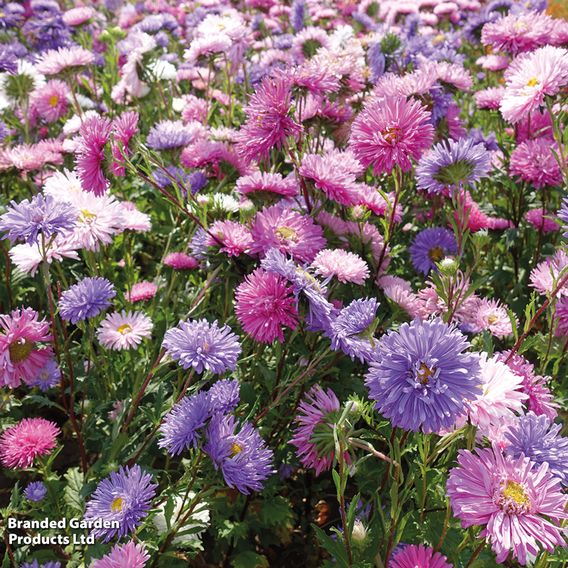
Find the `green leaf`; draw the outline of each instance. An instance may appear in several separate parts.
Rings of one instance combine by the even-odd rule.
[[[84,510],[84,502],[81,495],[81,491],[84,485],[84,474],[77,468],[72,468],[67,471],[64,477],[67,482],[64,492],[64,501],[72,510],[83,514]]]
[[[269,564],[267,558],[252,551],[245,551],[240,553],[235,556],[232,562],[232,566],[235,568],[269,568]]]

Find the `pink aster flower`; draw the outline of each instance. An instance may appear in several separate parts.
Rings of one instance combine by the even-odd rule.
[[[476,525],[484,527],[479,537],[487,539],[496,555],[496,561],[501,564],[511,553],[522,565],[526,565],[529,555],[537,555],[542,547],[552,553],[556,546],[566,546],[559,522],[566,518],[565,508],[568,497],[562,492],[560,479],[553,476],[546,463],[539,466],[522,455],[518,458],[503,455],[497,448],[476,449],[476,454],[466,450],[459,450],[458,466],[450,471],[447,489],[454,515],[460,519],[464,528]]]
[[[51,348],[37,344],[52,342],[49,323],[44,320],[39,321],[37,312],[31,308],[13,310],[10,314],[0,315],[0,386],[17,387],[23,382],[33,380],[54,354]]]
[[[311,266],[315,271],[315,273],[326,278],[330,278],[334,276],[341,282],[345,283],[350,282],[355,284],[362,285],[369,276],[369,268],[366,262],[357,254],[341,249],[324,249],[317,254]]]
[[[296,303],[291,286],[287,284],[286,280],[277,274],[259,268],[246,277],[245,281],[238,286],[235,297],[235,313],[244,330],[256,340],[262,343],[271,343],[276,339],[283,343],[284,337],[282,326],[295,330],[297,323],[297,315]]]
[[[301,176],[312,181],[316,188],[320,189],[327,197],[342,205],[351,206],[357,203],[360,193],[359,186],[356,182],[356,177],[363,173],[363,167],[350,151],[342,152],[334,149],[324,155],[312,154],[305,155],[298,172]]]
[[[389,568],[452,568],[451,564],[447,562],[447,558],[438,552],[435,552],[432,548],[421,545],[408,545],[394,553],[389,563]]]
[[[151,337],[151,332],[153,325],[151,319],[142,312],[124,312],[108,314],[101,323],[97,331],[97,338],[103,347],[113,350],[124,350],[133,348],[138,346],[144,338]]]
[[[378,286],[382,288],[383,292],[388,299],[397,304],[407,313],[413,318],[422,317],[422,301],[412,290],[410,283],[399,277],[389,275],[385,275],[380,277],[377,281]]]
[[[110,553],[95,561],[90,568],[143,568],[150,557],[146,552],[142,544],[131,541],[123,545],[117,544],[113,547]]]
[[[128,146],[131,140],[138,131],[138,124],[139,116],[137,112],[133,111],[128,111],[113,120],[112,129],[114,136],[111,146],[111,150],[114,161],[111,167],[114,174],[118,176],[125,176],[125,171],[124,163],[131,153]]]
[[[163,264],[170,267],[175,270],[180,271],[193,270],[199,266],[199,261],[192,256],[182,252],[174,252],[168,254],[164,259]]]
[[[476,306],[477,310],[475,317],[476,324],[480,330],[487,330],[496,337],[503,338],[513,334],[512,325],[506,308],[497,300],[480,299]]]
[[[531,286],[544,295],[551,293],[558,283],[561,273],[564,274],[568,263],[568,255],[562,250],[558,250],[553,256],[548,258],[541,262],[531,271],[530,278]],[[564,285],[557,293],[558,296],[568,295],[568,286]]]
[[[156,294],[158,287],[154,283],[147,281],[143,281],[133,285],[130,291],[125,294],[126,298],[129,302],[134,303],[142,301],[147,301],[152,299]]]
[[[562,184],[562,174],[557,160],[553,152],[558,153],[558,148],[555,142],[550,141],[545,138],[538,138],[533,140],[528,140],[519,144],[512,153],[510,159],[510,173],[519,177],[523,180],[530,183],[537,188],[542,188],[546,186],[557,186]]]
[[[212,247],[219,247],[219,250],[229,256],[238,256],[245,253],[249,254],[252,244],[252,235],[248,228],[242,224],[234,221],[226,220],[224,221],[216,221],[210,228],[206,236],[206,245]]]
[[[51,123],[55,122],[66,114],[68,109],[68,96],[71,94],[69,88],[65,82],[58,80],[51,80],[31,94],[31,106],[33,111],[42,119],[47,123]]]
[[[315,470],[316,475],[330,469],[333,463],[335,455],[335,446],[333,442],[333,419],[330,415],[338,411],[340,407],[339,401],[331,389],[325,390],[318,385],[314,385],[308,392],[298,407],[299,413],[295,418],[296,428],[290,443],[297,448],[296,454],[304,466]],[[323,436],[323,430],[328,430],[329,439],[325,440]],[[316,428],[321,439],[314,439]]]
[[[80,129],[81,139],[76,154],[76,164],[82,187],[84,191],[92,192],[98,196],[103,195],[106,191],[108,187],[108,182],[102,168],[105,156],[104,150],[105,146],[109,139],[111,131],[112,124],[109,119],[100,117],[93,117],[84,121]]]
[[[282,174],[257,171],[253,173],[239,178],[236,183],[236,188],[242,195],[259,194],[273,194],[285,197],[295,197],[298,193],[298,184],[294,176],[290,175],[283,179]]]
[[[281,252],[290,254],[296,261],[305,262],[311,262],[319,251],[323,249],[326,243],[321,227],[315,224],[312,218],[287,208],[274,205],[258,212],[254,219],[251,229],[252,241],[250,247],[251,254],[258,254],[262,256],[271,248],[278,248]]]
[[[54,50],[50,50],[44,53],[36,66],[37,71],[45,75],[55,75],[67,70],[76,71],[80,68],[94,63],[95,59],[94,53],[78,46],[64,47]]]
[[[80,6],[75,8],[70,9],[65,12],[62,17],[65,24],[69,26],[78,26],[83,24],[87,22],[95,16],[96,12],[93,7],[87,6]]]
[[[56,445],[56,437],[61,431],[53,422],[40,418],[22,419],[17,425],[4,431],[0,437],[0,460],[5,467],[13,469],[31,467],[36,457],[48,455]]]
[[[568,336],[568,297],[561,297],[557,302],[555,308],[555,313],[554,315],[557,326],[555,331],[555,335],[560,336]]]
[[[501,101],[505,92],[504,87],[491,87],[493,88],[488,88],[478,91],[473,95],[477,106],[480,109],[498,110],[500,107]]]
[[[525,215],[525,218],[535,229],[544,233],[554,232],[559,231],[560,227],[555,221],[553,213],[541,208],[530,209]]]
[[[366,106],[353,122],[350,140],[350,146],[354,154],[365,167],[372,165],[375,174],[384,173],[391,173],[394,167],[398,166],[404,171],[409,171],[412,166],[411,159],[417,160],[432,143],[434,134],[434,129],[430,122],[431,114],[418,101],[401,97],[387,97],[383,99],[379,99]]]
[[[530,112],[537,110],[544,102],[545,96],[555,96],[568,82],[568,50],[547,45],[531,53],[525,54],[515,59],[505,73],[506,86],[500,107],[502,115],[507,121],[514,123],[518,122]]]

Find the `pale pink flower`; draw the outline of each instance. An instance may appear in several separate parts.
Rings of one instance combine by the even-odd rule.
[[[341,283],[352,283],[362,285],[369,276],[369,268],[366,262],[357,254],[340,249],[324,249],[317,254],[311,266],[317,274],[325,278],[336,277]]]
[[[108,314],[101,323],[97,331],[97,338],[103,347],[113,350],[124,350],[133,348],[138,346],[144,338],[150,338],[153,325],[151,319],[142,312],[129,312],[123,311]]]

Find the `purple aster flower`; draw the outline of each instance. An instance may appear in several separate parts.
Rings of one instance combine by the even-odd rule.
[[[46,12],[28,19],[22,28],[24,34],[35,50],[41,52],[66,46],[71,43],[71,33],[69,28],[64,22],[60,13]]]
[[[143,472],[139,465],[135,465],[131,467],[120,467],[119,472],[113,472],[107,477],[101,481],[86,506],[84,518],[90,521],[102,520],[119,522],[118,528],[96,528],[92,530],[92,535],[107,542],[117,535],[120,539],[127,534],[133,532],[147,514],[151,506],[151,502],[156,492],[157,485],[152,482],[152,475]]]
[[[20,26],[24,20],[25,16],[25,10],[23,6],[15,2],[10,2],[6,3],[2,2],[0,6],[0,30]]]
[[[370,45],[367,54],[367,59],[369,68],[371,72],[371,79],[374,84],[384,73],[386,66],[386,60],[385,56],[382,51],[380,42],[375,42]]]
[[[0,120],[0,144],[9,134],[9,130],[5,123],[4,122]],[[2,58],[2,53],[0,48],[0,61]],[[0,67],[0,71],[2,71],[1,66]]]
[[[200,431],[205,425],[211,415],[209,394],[205,392],[199,392],[193,395],[185,397],[173,407],[171,411],[167,414],[160,428],[160,432],[162,437],[158,443],[159,448],[167,448],[170,455],[174,456],[191,447],[196,447],[200,437]]]
[[[457,243],[452,231],[439,227],[434,227],[425,229],[418,233],[409,249],[413,266],[418,271],[427,274],[433,269],[436,269],[436,262],[440,261],[445,257],[449,255],[453,255],[457,253]]]
[[[305,0],[293,0],[290,12],[290,22],[295,32],[298,32],[302,30],[304,26],[305,10]]]
[[[379,303],[373,298],[353,300],[348,306],[343,308],[332,322],[330,333],[332,350],[341,350],[353,359],[357,358],[364,362],[368,361],[371,357],[374,349],[373,338],[374,324]]]
[[[44,483],[39,481],[29,483],[24,491],[24,495],[29,501],[36,502],[42,501],[46,497],[47,493],[47,489]]]
[[[238,381],[234,379],[225,379],[215,382],[210,388],[208,392],[209,400],[209,409],[211,414],[220,413],[228,413],[236,408],[240,400],[240,386]]]
[[[187,189],[191,187],[190,175],[186,171],[179,167],[171,165],[165,167],[165,173],[162,169],[158,169],[153,172],[152,176],[155,182],[163,189],[168,187],[174,183],[174,181],[184,196],[185,197],[187,193]]]
[[[20,565],[20,568],[61,568],[61,562],[51,561],[41,564],[36,560],[34,558],[34,560],[30,562],[26,562]]]
[[[208,179],[205,173],[201,171],[196,171],[190,174],[189,179],[191,189],[191,193],[194,195],[203,189],[208,183]]]
[[[0,72],[6,72],[10,74],[16,74],[18,66],[17,63],[17,58],[11,46],[5,45],[0,45]],[[1,18],[0,20],[0,29],[1,27]]]
[[[241,347],[237,337],[227,325],[220,327],[216,320],[211,324],[204,319],[185,322],[181,321],[178,326],[166,331],[163,342],[163,346],[170,357],[176,361],[185,369],[193,367],[197,373],[202,373],[205,369],[216,374],[221,374],[229,370],[235,370],[238,358],[241,352]]]
[[[116,294],[114,287],[107,279],[100,277],[87,277],[71,287],[62,294],[59,303],[59,311],[61,318],[74,324],[80,321],[94,317],[103,311],[111,305],[110,301]]]
[[[199,227],[194,234],[190,242],[189,246],[192,256],[200,260],[206,260],[208,251],[210,237],[206,230],[201,227]]]
[[[54,200],[51,196],[45,196],[39,193],[30,200],[25,199],[19,203],[12,201],[6,212],[0,216],[0,232],[6,233],[5,237],[13,243],[21,239],[28,244],[38,244],[40,233],[47,242],[52,237],[60,233],[64,233],[70,230],[75,226],[77,215],[76,209],[67,203]]]
[[[562,480],[563,485],[568,485],[568,438],[560,437],[561,425],[552,423],[550,419],[544,415],[537,416],[534,412],[530,412],[524,416],[519,417],[518,422],[510,428],[506,436],[510,443],[506,452],[516,458],[522,454],[537,464],[548,463],[551,472]]]
[[[39,387],[41,391],[46,392],[51,388],[59,384],[61,377],[61,372],[57,363],[54,359],[50,359],[38,373],[34,378],[25,382],[32,387]]]
[[[439,319],[431,321],[414,320],[411,324],[403,323],[397,331],[391,331],[381,338],[375,351],[366,380],[370,398],[377,401],[376,408],[396,426],[413,431],[436,432],[453,426],[458,416],[465,412],[465,399],[475,399],[479,393],[480,383],[480,364],[478,355],[465,352],[469,345],[467,339],[455,326],[447,325]]]
[[[228,486],[236,489],[242,493],[248,494],[252,491],[262,491],[263,483],[273,472],[272,462],[273,456],[272,450],[268,448],[258,432],[250,423],[245,422],[239,432],[236,432],[237,424],[234,417],[217,414],[212,418],[207,431],[207,441],[204,450],[212,460],[216,468],[220,468]]]
[[[471,185],[487,175],[491,168],[491,155],[482,144],[476,144],[473,139],[463,139],[455,140],[449,139],[444,142],[438,143],[420,159],[416,169],[417,187],[424,190],[431,194],[437,194],[448,188],[453,188],[464,185]]]
[[[568,238],[568,198],[564,198],[561,204],[561,207],[557,213],[558,219],[563,222],[563,228],[565,232],[563,234],[564,238]]]
[[[163,150],[183,147],[188,145],[194,137],[195,133],[180,121],[163,120],[152,127],[148,135],[146,142],[148,147],[157,150]]]

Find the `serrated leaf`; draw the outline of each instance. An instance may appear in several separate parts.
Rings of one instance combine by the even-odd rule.
[[[81,491],[84,485],[84,474],[77,468],[72,468],[67,471],[64,477],[67,482],[64,492],[64,501],[72,510],[83,514],[84,510],[84,502],[81,495]]]

